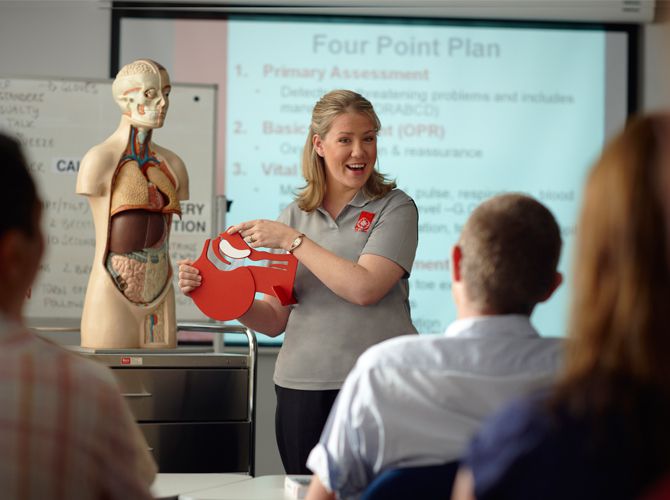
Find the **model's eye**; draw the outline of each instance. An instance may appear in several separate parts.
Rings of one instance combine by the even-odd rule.
[[[364,138],[364,140],[365,142],[372,143],[376,141],[376,136],[368,136]]]
[[[338,139],[338,142],[345,144],[351,142],[349,138],[345,137],[342,137]]]
[[[149,89],[145,91],[144,94],[146,98],[151,99],[155,98],[157,95],[157,93],[155,89]]]

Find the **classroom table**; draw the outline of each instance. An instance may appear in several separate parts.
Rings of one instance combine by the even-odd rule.
[[[285,494],[284,489],[285,475],[271,475],[252,478],[245,481],[238,481],[207,489],[201,489],[188,493],[184,493],[179,496],[179,500],[288,500],[294,498]]]
[[[250,475],[229,473],[199,473],[195,474],[177,473],[159,473],[151,487],[151,492],[156,499],[161,500],[177,499],[183,494],[205,489],[205,490],[242,481],[246,481],[252,479]]]

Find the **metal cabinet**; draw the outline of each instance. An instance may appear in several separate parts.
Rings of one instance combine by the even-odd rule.
[[[145,436],[161,473],[207,473],[236,472],[254,475],[256,366],[257,348],[254,333],[242,327],[201,324],[179,324],[179,330],[212,331],[219,333],[245,333],[249,344],[248,354],[236,354],[217,352],[199,352],[186,348],[164,351],[139,350],[119,352],[99,351],[92,352],[80,351],[111,367],[130,408]]]

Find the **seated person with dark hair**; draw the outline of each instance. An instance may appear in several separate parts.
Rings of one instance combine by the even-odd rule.
[[[5,184],[9,187],[0,198],[0,210],[4,215],[0,220],[0,490],[2,499],[151,499],[149,487],[157,471],[145,442],[118,390],[110,370],[67,351],[33,334],[24,326],[23,309],[26,295],[36,275],[44,248],[44,241],[40,226],[41,204],[17,142],[0,134],[0,163]]]
[[[459,241],[452,251],[453,292],[458,318],[442,336],[402,337],[383,342],[363,354],[346,380],[318,444],[311,452],[307,465],[315,473],[308,494],[308,499],[358,498],[375,477],[390,469],[432,465],[459,460],[468,441],[484,419],[511,398],[548,383],[553,379],[561,359],[562,343],[557,340],[542,339],[530,323],[530,316],[536,304],[549,298],[563,280],[557,270],[561,246],[560,230],[548,208],[525,195],[507,194],[487,200],[473,212],[464,227]],[[445,484],[444,496],[451,485]]]

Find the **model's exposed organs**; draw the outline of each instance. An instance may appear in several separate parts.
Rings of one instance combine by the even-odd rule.
[[[157,154],[139,142],[136,128],[131,127],[128,145],[120,161],[113,179],[110,213],[111,217],[106,259],[106,268],[117,287],[133,303],[149,303],[159,296],[171,277],[171,271],[169,266],[167,241],[172,214],[180,214],[180,207],[176,193],[175,182],[164,160],[160,159]]]

